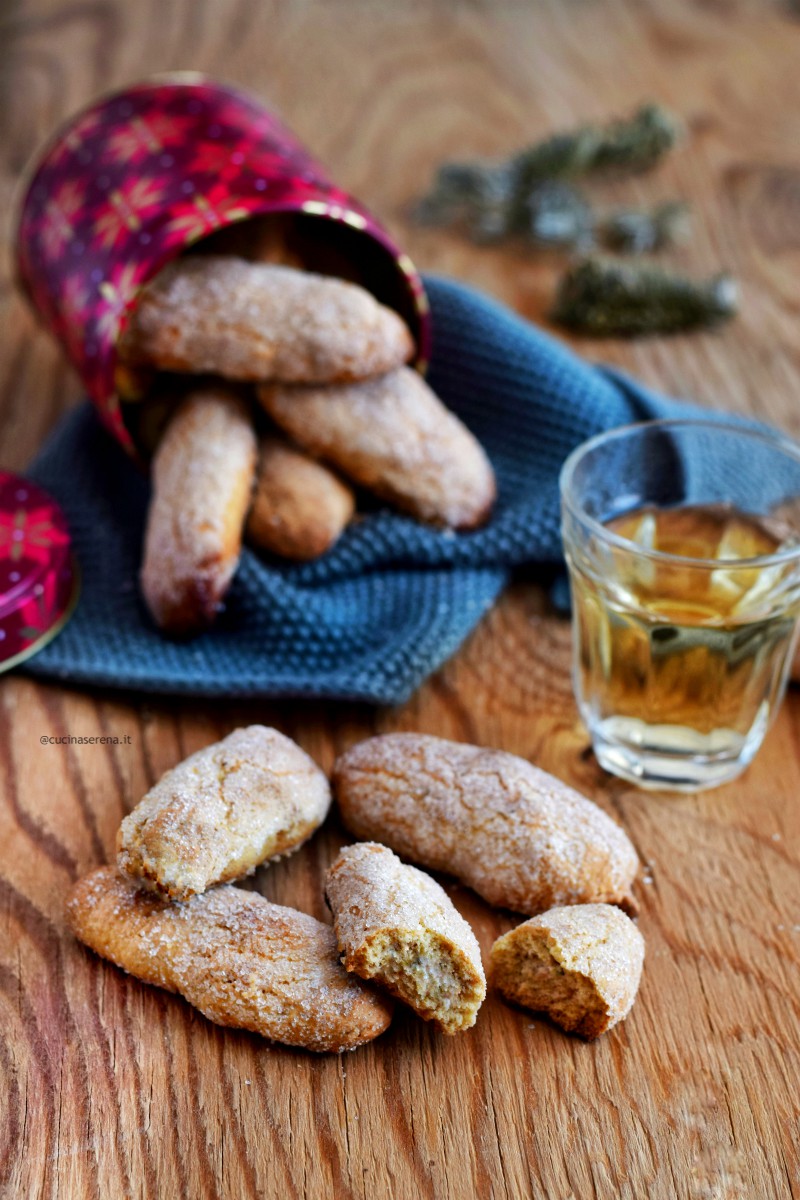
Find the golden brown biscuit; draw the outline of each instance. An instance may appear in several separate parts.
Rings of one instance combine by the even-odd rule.
[[[603,901],[634,909],[631,886],[639,864],[635,849],[622,829],[597,806],[565,784],[512,754],[414,733],[396,733],[362,740],[336,761],[334,772],[334,791],[345,826],[358,838],[380,840],[404,857],[430,868],[455,875],[490,903],[530,915],[555,905]]]
[[[618,907],[604,904],[589,904],[554,908],[524,923],[496,940],[491,951],[491,981],[506,998],[533,1010],[544,1012],[565,1030],[589,1039],[595,1038],[628,1016],[638,990],[644,957],[644,940],[635,925]]]
[[[183,400],[168,423],[154,457],[152,469],[153,490],[146,527],[141,581],[144,598],[155,622],[166,632],[179,636],[196,633],[213,622],[238,564],[243,527],[250,501],[256,465],[257,443],[249,412],[240,398],[224,385],[210,383],[193,391]]]
[[[271,385],[258,388],[259,398],[271,417],[300,445],[310,453],[329,462],[357,482],[421,520],[458,529],[471,529],[486,521],[497,494],[493,470],[480,444],[460,421],[446,409],[421,377],[412,369],[402,368],[366,382],[325,388]]]
[[[128,363],[153,365],[163,370],[215,374],[233,380],[274,380],[314,383],[361,379],[390,370],[409,360],[414,352],[413,338],[403,320],[364,289],[345,281],[274,264],[254,263],[226,255],[192,255],[167,265],[142,291],[118,346],[121,358]]]
[[[121,823],[117,838],[119,870],[148,884],[169,897],[185,899],[218,883],[238,879],[262,863],[291,854],[324,822],[331,800],[328,778],[299,746],[275,729],[255,725],[238,729],[219,742],[203,748],[166,773]]]
[[[388,849],[371,841],[346,847],[329,870],[326,880],[326,898],[334,916],[334,928],[346,970],[378,983],[412,1007],[423,1019],[432,1021],[443,1033],[452,1034],[473,1027],[487,988],[476,936],[437,882],[418,869],[404,864]]]
[[[318,558],[333,546],[352,517],[355,509],[355,498],[352,491],[327,468],[280,438],[267,436],[261,443],[255,493],[246,528],[247,539],[256,546],[291,559],[302,561]]]
[[[303,913],[270,903],[261,896],[226,884],[179,905],[142,890],[111,867],[102,867],[75,884],[67,904],[67,918],[75,935],[94,951],[146,983],[178,993],[216,1024],[249,1030],[277,1042],[321,1052],[350,1050],[384,1033],[391,1020],[391,1004],[341,967],[332,928]]]

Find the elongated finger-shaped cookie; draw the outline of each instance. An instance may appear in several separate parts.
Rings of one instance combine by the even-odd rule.
[[[473,1026],[487,988],[478,944],[473,932],[439,884],[423,872],[400,861],[390,849],[372,842],[362,842],[344,849],[329,870],[325,884],[327,901],[334,915],[334,929],[346,969],[383,986],[443,1032],[453,1034]]]
[[[238,565],[244,522],[250,502],[256,466],[257,441],[245,402],[223,385],[208,384],[193,391],[181,403],[165,428],[152,465],[153,492],[148,513],[141,578],[143,595],[155,622],[165,631],[180,637],[198,632],[213,622]]]
[[[429,868],[455,875],[491,904],[533,915],[559,903],[610,902],[635,910],[631,887],[639,864],[635,849],[622,829],[596,805],[560,781],[513,754],[414,733],[377,736],[357,744],[335,762],[334,791],[345,826],[358,838],[380,840],[404,857]]]
[[[390,1002],[345,971],[338,960],[335,936],[330,927],[299,911],[270,903],[258,894],[224,884],[183,904],[172,903],[143,890],[110,867],[102,867],[75,884],[67,904],[68,921],[75,935],[94,951],[144,982],[178,993],[216,1024],[250,1030],[271,1040],[316,1051],[338,1052],[355,1048],[384,1032],[391,1020]]]
[[[644,957],[644,940],[633,922],[619,908],[604,904],[588,904],[554,908],[531,919],[496,940],[491,951],[491,981],[506,998],[535,1011],[544,1012],[566,1030],[592,1040],[628,1016],[638,990]]]
[[[185,899],[214,885],[242,877],[261,863],[291,854],[324,822],[332,798],[327,777],[307,754],[289,738],[274,729],[256,725],[236,730],[219,742],[203,748],[166,773],[121,823],[117,838],[118,867],[169,897]]]
[[[258,389],[259,399],[275,422],[312,455],[328,461],[358,483],[422,520],[458,529],[471,529],[486,521],[497,493],[493,470],[480,444],[455,415],[448,411],[421,377],[410,368],[402,368],[362,383],[325,388],[265,386]]]
[[[355,500],[352,490],[326,467],[279,437],[266,437],[261,444],[255,492],[246,527],[247,540],[253,545],[291,559],[302,561],[318,558],[333,546],[352,517],[355,509]]]
[[[411,359],[415,345],[406,324],[394,311],[382,305],[365,289],[345,281],[280,265],[255,263],[231,256],[194,255],[169,264],[141,292],[118,349],[123,360],[171,371],[215,374],[233,380],[275,380],[316,383],[366,378],[393,368]]]

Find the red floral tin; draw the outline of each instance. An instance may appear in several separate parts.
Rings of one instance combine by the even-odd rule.
[[[0,471],[0,671],[9,669],[35,653],[59,632],[71,614],[77,599],[78,581],[70,546],[70,538],[64,516],[54,500],[34,483],[9,473]]]
[[[136,450],[119,400],[118,337],[139,288],[190,245],[238,222],[271,213],[293,213],[324,224],[341,255],[367,263],[368,285],[381,301],[399,310],[415,334],[419,366],[430,356],[430,326],[425,293],[417,270],[366,208],[335,185],[279,119],[256,100],[231,87],[194,74],[149,80],[105,97],[74,117],[50,142],[35,167],[22,201],[17,240],[18,276],[35,309],[63,345],[108,429],[131,453]]]

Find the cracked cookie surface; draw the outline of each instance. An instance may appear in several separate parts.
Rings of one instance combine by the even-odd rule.
[[[594,803],[525,760],[509,753],[414,733],[398,733],[375,737],[357,744],[337,760],[334,770],[334,790],[344,824],[356,837],[381,841],[403,856],[426,867],[456,876],[492,904],[531,915],[558,904],[610,902],[635,911],[631,888],[638,866],[637,853],[624,831]]]
[[[320,1052],[339,1052],[355,1048],[384,1032],[391,1020],[391,1002],[348,973],[339,964],[334,930],[305,913],[270,903],[259,894],[224,885],[180,905],[144,891],[112,867],[102,867],[76,883],[67,902],[67,917],[74,934],[95,952],[146,983],[180,994],[213,1023],[253,1031],[271,1040]]]
[[[412,358],[415,342],[400,315],[378,302],[366,289],[343,280],[279,265],[248,262],[232,255],[189,255],[169,264],[141,292],[119,344],[122,360],[174,372],[207,373],[242,381],[276,380],[304,383],[327,383],[366,378],[393,369]]]
[[[331,797],[327,776],[297,744],[274,729],[256,725],[234,731],[221,741],[200,750],[167,772],[123,821],[117,836],[118,869],[168,896],[183,900],[215,884],[240,878],[261,863],[292,853],[319,827],[327,814]]]

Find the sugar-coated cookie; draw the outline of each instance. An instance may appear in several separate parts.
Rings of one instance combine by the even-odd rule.
[[[102,867],[75,884],[67,904],[68,921],[75,935],[94,951],[144,982],[178,993],[216,1024],[250,1030],[276,1042],[322,1052],[351,1050],[383,1033],[391,1021],[391,1003],[340,965],[333,929],[300,911],[269,903],[261,895],[225,884],[180,905],[143,890],[111,867]]]
[[[470,529],[481,525],[488,517],[495,499],[496,487],[493,469],[480,443],[455,415],[449,412],[418,373],[408,368],[401,368],[365,382],[328,387],[261,386],[258,390],[259,399],[271,417],[291,438],[311,454],[332,464],[354,481],[421,520],[456,529]]]
[[[141,577],[142,592],[151,615],[160,628],[174,636],[187,636],[206,628],[217,615],[239,561],[244,522],[250,504],[256,465],[257,442],[249,410],[237,394],[223,384],[209,383],[194,390],[182,400],[166,425],[152,463],[153,491],[148,512]]]
[[[291,854],[324,822],[332,798],[326,775],[296,743],[275,729],[255,725],[235,730],[225,738],[193,754],[164,775],[121,823],[117,838],[118,868],[172,898],[185,899],[215,884],[241,878],[261,863]]]
[[[557,904],[608,902],[634,909],[631,887],[639,863],[635,849],[622,829],[596,805],[555,778],[513,754],[415,733],[398,733],[375,737],[358,743],[336,761],[334,772],[334,791],[345,826],[358,838],[379,840],[404,857],[427,867],[456,875],[491,904],[533,915]]]
[[[325,466],[279,437],[269,436],[262,440],[254,496],[246,527],[246,539],[255,546],[290,559],[304,561],[319,557],[333,546],[352,517],[355,509],[355,498],[352,490]]]
[[[249,262],[231,255],[196,254],[171,262],[142,290],[119,344],[120,357],[128,363],[150,365],[166,371],[215,374],[231,380],[276,380],[305,383],[325,383],[367,378],[406,363],[414,353],[414,340],[402,318],[356,284],[283,265]]]

